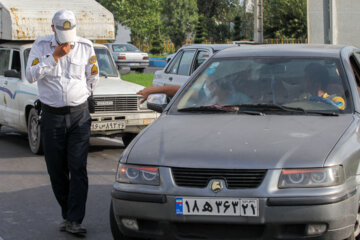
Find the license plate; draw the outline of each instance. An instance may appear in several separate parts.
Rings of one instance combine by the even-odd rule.
[[[201,215],[224,216],[236,216],[255,217],[259,216],[259,203],[258,199],[248,198],[250,199],[241,198],[243,199],[235,198],[192,198],[187,197],[185,198],[176,198],[176,215]]]
[[[133,66],[139,66],[141,64],[139,63],[131,63],[128,65]]]
[[[108,122],[92,122],[91,126],[91,130],[93,131],[97,131],[112,130],[125,129],[126,126],[125,121],[112,121]]]

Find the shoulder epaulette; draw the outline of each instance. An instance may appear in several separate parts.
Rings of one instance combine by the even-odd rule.
[[[35,43],[46,42],[50,42],[52,39],[53,35],[50,35],[46,36],[38,37],[35,42]]]
[[[93,43],[89,40],[84,38],[78,37],[77,40],[78,43],[86,44],[92,47],[93,45]]]

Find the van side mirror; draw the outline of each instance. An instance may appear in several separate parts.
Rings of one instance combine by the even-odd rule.
[[[18,70],[13,69],[12,70],[8,70],[4,71],[4,76],[7,77],[17,78],[21,78],[21,72],[16,71]]]
[[[168,99],[166,94],[150,94],[147,99],[147,105],[148,109],[150,109],[157,112],[162,113],[163,111],[166,107],[168,103]]]

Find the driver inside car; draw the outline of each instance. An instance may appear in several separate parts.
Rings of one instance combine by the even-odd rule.
[[[326,86],[329,80],[329,75],[325,67],[320,64],[316,63],[310,63],[305,68],[305,89],[304,93],[300,95],[300,100],[306,100],[323,102],[337,107],[338,109],[343,110],[345,109],[346,105],[344,98],[335,94],[330,94],[326,92]]]

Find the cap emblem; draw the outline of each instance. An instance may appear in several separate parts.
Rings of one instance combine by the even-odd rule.
[[[71,23],[69,21],[65,21],[63,25],[63,28],[64,30],[71,29]]]

